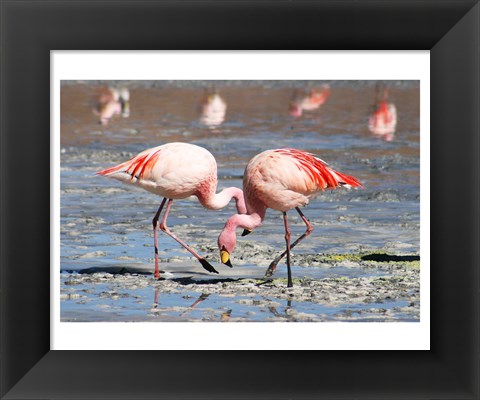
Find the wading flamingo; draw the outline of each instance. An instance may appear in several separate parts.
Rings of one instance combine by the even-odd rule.
[[[270,265],[265,275],[270,277],[279,261],[286,255],[287,259],[288,287],[293,287],[290,266],[290,250],[311,233],[313,228],[299,208],[308,204],[310,198],[324,189],[333,189],[340,186],[351,187],[362,187],[361,183],[355,178],[333,170],[323,161],[312,154],[301,150],[288,148],[264,151],[250,160],[245,169],[243,185],[247,213],[242,215],[238,214],[234,215],[228,219],[223,230],[218,238],[221,262],[231,267],[230,256],[236,244],[236,227],[245,228],[242,237],[261,225],[268,208],[283,212],[285,230],[286,251],[277,257]],[[308,229],[294,242],[290,245],[290,231],[287,218],[287,211],[295,208]]]
[[[387,102],[388,94],[386,87],[383,91],[383,95],[379,100],[379,88],[377,85],[376,92],[376,98],[373,112],[369,118],[368,126],[370,131],[374,134],[380,136],[387,141],[393,141],[397,122],[397,113],[395,105]]]
[[[227,104],[217,91],[205,91],[204,95],[200,101],[199,108],[201,115],[200,121],[205,125],[211,128],[214,128],[222,124],[225,118],[227,108]]]
[[[289,114],[295,117],[300,117],[304,111],[309,111],[317,109],[326,102],[327,99],[330,95],[330,86],[326,84],[322,86],[321,90],[317,89],[312,89],[308,91],[302,90],[295,90],[290,101],[289,106]]]
[[[159,208],[153,219],[153,226],[155,257],[155,268],[154,277],[160,278],[158,251],[158,229],[160,229],[179,243],[193,255],[208,272],[218,273],[210,263],[169,230],[166,223],[171,206],[174,199],[183,199],[193,195],[197,197],[202,206],[208,209],[216,210],[225,207],[233,197],[236,202],[236,207],[239,214],[245,213],[246,209],[242,190],[234,187],[227,188],[216,195],[217,181],[217,165],[214,157],[208,150],[192,144],[184,143],[170,143],[145,150],[134,157],[130,160],[116,166],[97,172],[97,174],[107,176],[142,188],[163,198]],[[167,204],[162,221],[158,225],[160,214],[166,202]]]
[[[129,117],[130,113],[130,108],[129,104],[130,98],[130,91],[126,88],[117,89],[117,88],[110,87],[108,88],[104,88],[98,95],[96,99],[96,105],[94,109],[94,113],[99,116],[99,123],[105,126],[114,115],[121,115],[125,118]]]

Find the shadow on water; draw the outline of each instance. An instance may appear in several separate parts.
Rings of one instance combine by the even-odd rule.
[[[92,267],[79,270],[78,273],[83,274],[107,273],[115,275],[121,275],[130,274],[134,273],[140,275],[151,275],[152,273],[139,268],[130,267],[122,266],[115,267],[109,266],[110,267],[105,267],[99,266],[101,267]],[[65,272],[72,272],[74,271],[69,271],[65,270]]]
[[[407,262],[420,261],[420,256],[412,255],[392,255],[384,253],[380,253],[378,254],[370,254],[362,256],[361,259],[364,261],[389,262]]]

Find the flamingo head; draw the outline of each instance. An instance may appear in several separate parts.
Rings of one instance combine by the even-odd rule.
[[[230,267],[232,267],[230,260],[230,255],[233,251],[237,242],[235,229],[228,229],[228,225],[221,233],[218,238],[218,246],[220,253],[220,258],[222,263]]]

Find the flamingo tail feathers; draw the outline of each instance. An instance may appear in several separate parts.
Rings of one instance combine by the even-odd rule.
[[[144,178],[146,174],[150,173],[154,166],[160,154],[160,150],[155,151],[143,152],[139,154],[130,160],[123,163],[103,170],[96,173],[99,175],[109,176],[118,173],[125,173],[131,176],[131,180]]]
[[[356,178],[336,171],[329,167],[328,164],[313,154],[300,150],[289,148],[275,150],[278,152],[293,157],[296,161],[297,167],[305,173],[312,187],[323,190],[329,188],[333,189],[340,186],[349,187],[364,187]]]
[[[363,186],[357,179],[352,176],[347,175],[339,172],[337,171],[333,171],[334,174],[339,185],[347,187],[359,187],[363,188]]]

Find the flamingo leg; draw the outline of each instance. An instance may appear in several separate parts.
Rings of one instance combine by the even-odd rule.
[[[310,235],[313,230],[313,227],[298,207],[296,209],[305,224],[307,228],[305,232],[290,245],[290,249],[292,249],[305,238]],[[273,275],[278,263],[287,253],[285,250],[284,252],[275,258],[267,269],[265,273],[265,277],[269,277]]]
[[[287,261],[286,259],[287,265],[287,274],[288,278],[287,287],[293,287],[291,271],[290,258],[290,248],[291,250],[290,242],[290,238],[291,236],[286,212],[283,212],[284,221],[285,227],[285,233],[286,249]]]
[[[154,277],[157,279],[161,278],[160,277],[159,265],[158,250],[158,222],[160,214],[164,206],[167,199],[165,198],[164,198],[157,212],[154,217],[152,222],[153,226],[154,241],[155,257],[155,268]]]
[[[203,257],[202,257],[184,242],[180,239],[173,233],[169,229],[166,224],[169,212],[173,202],[173,200],[169,198],[167,205],[162,221],[160,225],[160,229],[175,240],[193,255],[202,265],[208,272],[218,273],[210,263]]]

